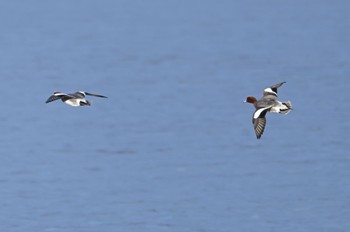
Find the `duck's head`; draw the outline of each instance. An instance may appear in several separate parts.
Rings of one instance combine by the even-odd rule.
[[[244,102],[246,103],[250,103],[255,104],[253,103],[257,102],[256,98],[252,96],[248,96]]]

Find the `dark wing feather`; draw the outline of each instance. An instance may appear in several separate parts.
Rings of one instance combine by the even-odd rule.
[[[253,122],[254,128],[256,135],[257,139],[260,139],[264,131],[266,123],[266,116],[265,118],[267,111],[271,108],[269,107],[265,108],[259,109],[254,113],[253,118]]]
[[[47,99],[45,103],[48,103],[59,99],[62,98],[54,95],[53,95],[51,96]]]
[[[254,119],[254,128],[256,135],[257,139],[260,139],[264,131],[266,123],[266,118],[264,117],[265,118],[260,118]]]
[[[73,98],[72,96],[62,93],[55,93],[49,97],[46,102],[47,103],[58,100],[59,99],[63,100],[64,101],[68,99]]]
[[[285,83],[287,83],[285,81],[274,85],[270,87],[275,93],[277,93],[277,89]]]
[[[65,95],[52,95],[46,100],[46,104],[47,103],[60,99],[63,99],[61,98]]]
[[[275,95],[277,98],[277,93],[278,93],[277,89],[283,85],[285,82],[286,84],[285,80],[284,82],[279,83],[271,86],[271,87],[265,89],[263,93],[263,96],[271,95]]]
[[[96,94],[85,92],[86,95],[98,97],[103,98],[108,98],[105,96]]]

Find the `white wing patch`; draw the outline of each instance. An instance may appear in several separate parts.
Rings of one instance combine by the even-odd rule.
[[[277,93],[270,88],[267,88],[263,90],[265,91],[263,92],[268,93],[272,93],[272,94],[277,96]]]
[[[56,92],[58,93],[54,93],[53,96],[59,96],[57,97],[62,96],[67,96],[67,94],[60,92]]]
[[[253,118],[255,119],[259,118],[259,117],[264,110],[265,112],[265,110],[270,108],[273,106],[267,106],[269,107],[261,108],[259,109],[254,112]]]

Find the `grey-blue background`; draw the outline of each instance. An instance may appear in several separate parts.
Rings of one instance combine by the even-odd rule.
[[[350,3],[345,0],[295,0],[291,1],[229,0],[149,0],[73,0],[0,1],[0,70],[2,99],[1,103],[0,176],[0,231],[16,231],[113,232],[117,231],[246,232],[256,231],[321,232],[348,232],[350,228],[349,108],[350,66]],[[295,109],[288,115],[269,114],[267,128],[261,140],[256,140],[251,122],[253,106],[241,103],[247,95],[261,96],[263,88],[281,81],[288,81],[279,91],[280,100],[292,100]],[[93,98],[93,107],[74,108],[58,102],[45,105],[45,101],[54,90],[69,92],[83,90],[108,95],[108,99]]]

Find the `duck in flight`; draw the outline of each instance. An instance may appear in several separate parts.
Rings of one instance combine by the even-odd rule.
[[[277,93],[277,89],[281,86],[287,82],[281,82],[265,89],[264,89],[262,98],[258,100],[252,96],[248,96],[245,102],[253,104],[256,110],[253,115],[253,119],[252,120],[257,139],[260,139],[264,131],[266,123],[266,114],[267,112],[284,114],[288,114],[292,109],[292,105],[291,101],[281,102],[277,100],[278,96]]]
[[[90,93],[81,91],[79,91],[71,94],[67,94],[60,92],[55,92],[47,99],[46,103],[49,103],[56,100],[61,99],[62,101],[63,102],[71,106],[77,107],[80,106],[91,106],[91,102],[85,99],[86,96],[93,96],[103,98],[107,98],[106,96],[95,94]]]

